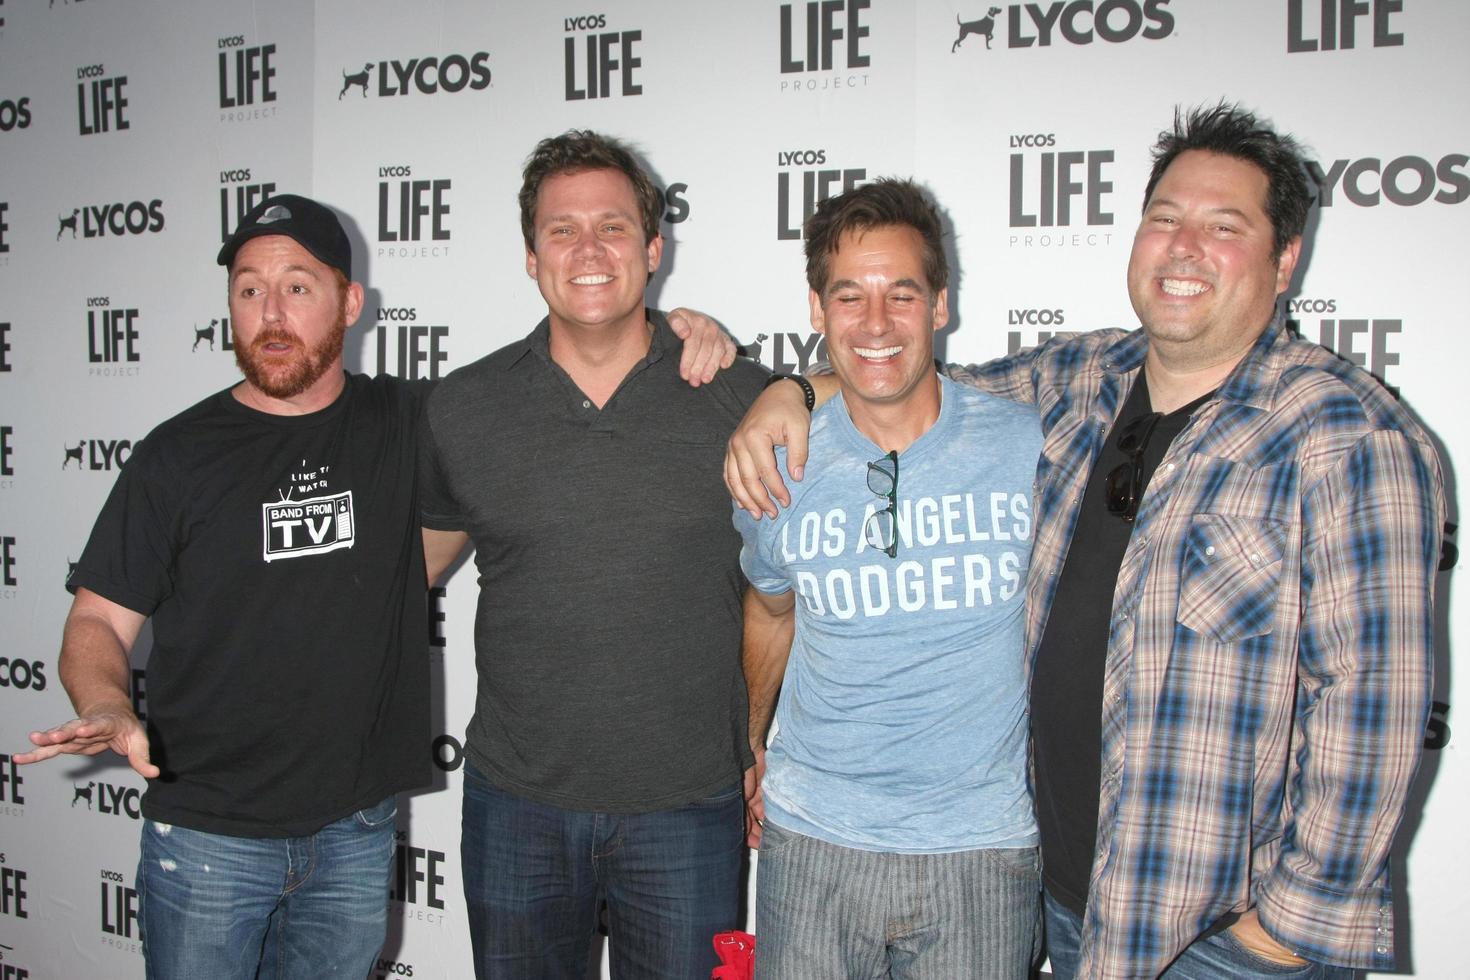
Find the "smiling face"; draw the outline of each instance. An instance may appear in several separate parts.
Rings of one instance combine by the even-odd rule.
[[[1238,158],[1193,149],[1179,155],[1166,169],[1146,206],[1133,244],[1128,271],[1129,296],[1150,342],[1151,351],[1196,368],[1233,363],[1243,356],[1272,320],[1277,296],[1288,287],[1299,255],[1300,238],[1292,240],[1278,255],[1274,254],[1273,228],[1266,212],[1267,176],[1256,166]]]
[[[840,381],[849,409],[856,419],[865,408],[913,404],[924,410],[937,398],[937,385],[922,386],[925,380],[934,381],[933,334],[948,322],[947,288],[934,294],[924,274],[924,241],[915,229],[902,224],[845,232],[831,255],[827,283],[821,294],[809,290],[812,326],[826,337],[830,361]]]
[[[661,236],[645,242],[638,203],[630,180],[618,170],[601,169],[553,175],[540,185],[534,217],[534,249],[527,252],[526,267],[547,302],[553,326],[563,329],[626,325],[636,319],[641,325],[644,294],[650,274],[658,268],[663,244]]]
[[[348,325],[355,320],[361,308],[362,290],[357,282],[342,287],[337,273],[288,236],[273,235],[253,238],[240,247],[231,265],[229,304],[235,341],[235,359],[245,376],[247,386],[270,400],[307,403],[335,393],[341,386],[343,339]]]

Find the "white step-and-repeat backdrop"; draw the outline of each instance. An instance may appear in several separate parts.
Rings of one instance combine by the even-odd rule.
[[[1238,100],[1303,138],[1319,193],[1302,271],[1283,303],[1304,334],[1370,369],[1407,401],[1441,442],[1449,476],[1470,453],[1465,387],[1470,146],[1470,6],[1446,0],[636,0],[570,3],[366,0],[0,0],[0,845],[0,978],[142,977],[134,888],[140,778],[112,757],[15,768],[26,731],[70,716],[55,665],[68,571],[129,448],[157,422],[236,379],[223,274],[212,257],[242,211],[272,191],[309,193],[349,215],[368,302],[348,348],[354,370],[435,378],[526,333],[545,309],[524,265],[515,199],[520,164],[537,139],[576,125],[621,135],[640,147],[666,190],[666,256],[653,299],[711,311],[769,367],[800,371],[823,353],[808,325],[799,227],[816,200],[880,175],[916,175],[932,189],[952,220],[959,276],[942,350],[952,360],[981,360],[1060,331],[1133,324],[1123,275],[1154,137],[1178,104]],[[376,976],[457,977],[469,974],[458,852],[461,741],[473,698],[473,573],[460,570],[434,604],[435,785],[406,805],[391,896],[392,937]],[[1423,773],[1397,849],[1404,973],[1433,978],[1464,976],[1470,775],[1454,734],[1453,625],[1465,602],[1441,575],[1439,678]],[[140,714],[147,709],[146,637],[137,650],[133,687]]]

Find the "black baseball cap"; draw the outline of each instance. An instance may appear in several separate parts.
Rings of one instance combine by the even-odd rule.
[[[325,264],[339,270],[351,280],[351,246],[340,221],[331,209],[311,199],[297,195],[283,194],[266,199],[250,210],[241,220],[236,230],[221,248],[217,258],[218,265],[229,267],[238,251],[247,240],[263,236],[282,235],[291,238]]]

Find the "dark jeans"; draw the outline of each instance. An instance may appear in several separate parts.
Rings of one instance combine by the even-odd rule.
[[[600,899],[608,902],[610,975],[618,980],[706,980],[718,962],[711,947],[714,934],[741,926],[737,920],[744,832],[744,800],[739,782],[712,797],[672,809],[635,814],[575,811],[534,803],[496,788],[468,762],[465,766],[462,845],[463,875],[476,976],[482,980],[584,980]]]
[[[1359,974],[1353,969],[1315,963],[1298,966],[1283,965],[1261,958],[1240,944],[1227,929],[1207,938],[1196,940],[1160,975],[1160,980],[1302,980],[1352,980]],[[1076,974],[1079,958],[1081,918],[1047,894],[1044,898],[1046,945],[1054,980],[1071,980]]]

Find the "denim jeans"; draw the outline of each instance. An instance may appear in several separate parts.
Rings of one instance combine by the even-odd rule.
[[[1195,940],[1161,975],[1160,980],[1334,980],[1353,980],[1359,973],[1352,969],[1310,962],[1301,966],[1282,965],[1265,959],[1248,950],[1227,929],[1206,938]],[[1044,897],[1046,940],[1046,947],[1054,980],[1073,980],[1080,958],[1081,919],[1077,914],[1055,900],[1049,894]]]
[[[717,963],[712,944],[715,933],[737,928],[744,831],[744,798],[738,781],[712,797],[682,807],[637,814],[574,811],[535,803],[495,788],[468,762],[465,767],[462,842],[463,876],[476,977],[500,980],[584,980],[600,900],[607,900],[610,974],[616,980],[706,980]]]
[[[984,849],[928,854],[875,852],[842,847],[765,822],[757,871],[756,976],[758,980],[839,980],[879,977],[908,980],[1025,980],[1039,951],[1040,909],[1039,866],[1036,847]]]
[[[137,883],[143,946],[148,980],[278,980],[338,976],[359,980],[366,977],[385,938],[389,881],[397,805],[393,796],[323,828],[307,838],[244,838],[212,834],[144,820]]]

